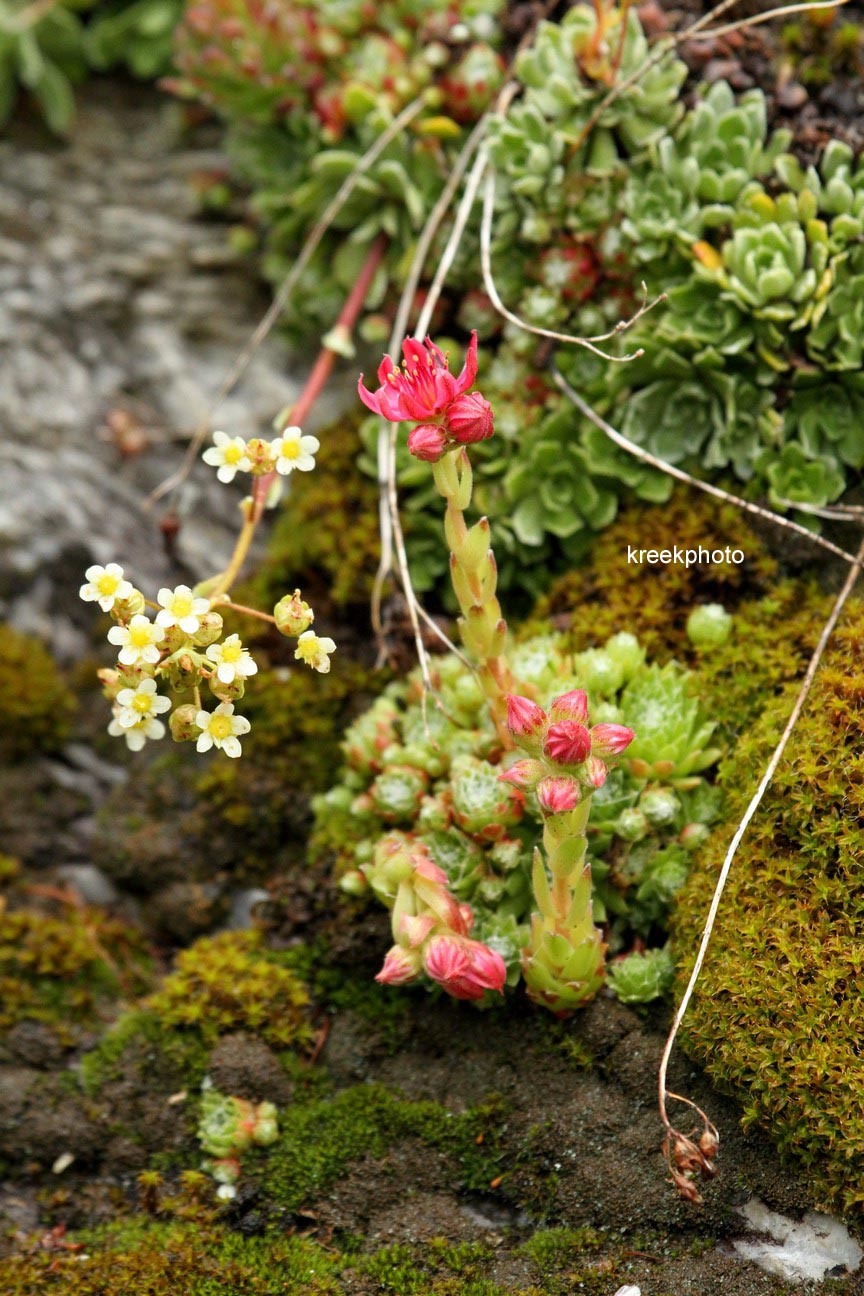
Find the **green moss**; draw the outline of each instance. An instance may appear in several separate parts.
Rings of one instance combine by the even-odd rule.
[[[478,1243],[452,1244],[442,1238],[392,1245],[364,1255],[348,1242],[342,1249],[273,1230],[255,1238],[229,1231],[199,1206],[184,1208],[179,1200],[160,1203],[172,1207],[177,1217],[168,1221],[141,1217],[108,1228],[80,1234],[75,1244],[86,1250],[86,1261],[78,1253],[33,1251],[0,1261],[0,1280],[9,1296],[46,1296],[54,1290],[67,1296],[102,1296],[109,1291],[132,1296],[250,1296],[344,1296],[358,1290],[388,1296],[522,1296],[561,1296],[574,1290],[606,1294],[610,1289],[610,1263],[593,1266],[589,1257],[603,1245],[603,1237],[590,1230],[555,1229],[539,1233],[516,1251],[536,1268],[543,1285],[506,1287],[489,1276],[497,1256],[494,1248]]]
[[[0,1034],[22,1020],[35,1020],[51,1025],[62,1042],[71,1044],[80,1030],[97,1020],[101,1006],[123,991],[141,991],[145,988],[148,964],[139,935],[125,924],[105,917],[101,912],[68,907],[62,917],[47,916],[31,909],[4,910],[0,895]]]
[[[815,646],[831,600],[820,591],[813,580],[788,580],[777,585],[769,596],[740,604],[735,613],[733,634],[727,642],[698,659],[698,687],[701,695],[709,700],[706,710],[717,722],[726,744],[746,732],[761,714],[767,702],[785,685],[800,678]]]
[[[342,1259],[329,1250],[302,1239],[275,1234],[249,1239],[200,1221],[160,1223],[139,1220],[81,1237],[86,1246],[87,1260],[72,1252],[22,1254],[0,1262],[1,1285],[7,1296],[49,1296],[53,1291],[68,1296],[104,1296],[108,1292],[132,1296],[235,1296],[254,1296],[277,1291],[283,1296],[325,1296],[342,1291],[336,1282]]]
[[[80,1064],[81,1083],[86,1094],[92,1097],[102,1092],[106,1085],[127,1080],[130,1076],[137,1077],[140,1087],[154,1091],[161,1088],[167,1091],[198,1086],[205,1073],[211,1047],[192,1031],[167,1031],[157,1015],[135,1008],[125,1013],[104,1033],[95,1047],[84,1055]],[[137,1132],[131,1129],[130,1134],[135,1137]]]
[[[864,843],[864,605],[852,603],[835,635],[779,769],[742,843],[721,906],[709,956],[684,1026],[687,1047],[719,1085],[743,1101],[745,1123],[759,1122],[771,1132],[782,1151],[806,1167],[818,1200],[830,1207],[860,1208],[864,1200],[864,1121],[859,1097],[864,1087],[864,1013],[860,991],[864,960],[864,881],[860,867]],[[723,855],[790,712],[796,688],[789,686],[774,700],[721,765],[720,780],[728,801],[728,822],[700,856],[681,897],[675,922],[677,947],[686,969],[697,942]]]
[[[53,752],[67,740],[70,720],[74,710],[74,700],[62,679],[51,655],[38,640],[15,631],[8,625],[0,624],[0,762],[17,762],[39,752]]]
[[[589,1227],[577,1228],[557,1227],[538,1231],[518,1249],[517,1253],[529,1259],[543,1283],[543,1290],[553,1296],[567,1296],[574,1291],[606,1293],[611,1290],[613,1270],[608,1261],[598,1265],[591,1260],[609,1245],[603,1233]]]
[[[320,433],[321,449],[314,474],[295,474],[291,479],[287,501],[273,529],[265,561],[246,591],[259,607],[270,608],[285,594],[299,585],[308,597],[326,590],[336,605],[367,604],[379,556],[378,505],[376,485],[356,466],[361,448],[357,417],[348,417]]]
[[[164,1029],[178,1028],[194,1032],[206,1044],[213,1044],[223,1034],[245,1030],[255,1034],[275,1048],[306,1047],[313,1036],[307,1016],[308,994],[294,972],[285,966],[279,955],[267,950],[258,931],[239,931],[203,938],[178,955],[175,971],[166,978],[157,992],[144,1002],[144,1007],[157,1017]]]
[[[332,1097],[289,1109],[281,1115],[279,1142],[257,1158],[269,1198],[292,1211],[311,1203],[337,1179],[351,1162],[363,1155],[382,1156],[395,1145],[412,1138],[451,1156],[454,1166],[453,1188],[484,1191],[500,1173],[500,1148],[496,1132],[500,1106],[497,1099],[458,1115],[433,1102],[412,1102],[379,1085],[360,1085]]]

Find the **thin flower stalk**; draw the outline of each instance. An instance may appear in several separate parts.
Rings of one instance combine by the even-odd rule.
[[[469,528],[464,512],[471,504],[473,476],[467,450],[461,448],[448,453],[431,466],[435,487],[446,503],[444,530],[450,554],[451,581],[461,612],[459,624],[461,639],[469,656],[478,666],[478,677],[488,703],[491,717],[500,735],[510,744],[506,721],[506,697],[516,686],[506,658],[507,626],[496,594],[497,568],[490,544],[490,526],[485,516]]]

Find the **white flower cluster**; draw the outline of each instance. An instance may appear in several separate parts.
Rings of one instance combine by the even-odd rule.
[[[113,711],[108,733],[124,737],[130,750],[139,751],[147,741],[164,738],[167,726],[160,717],[171,713],[168,723],[175,741],[195,741],[199,753],[215,748],[232,758],[241,756],[240,738],[251,730],[248,719],[235,713],[235,702],[243,696],[247,680],[258,672],[257,664],[236,633],[223,637],[223,620],[217,608],[232,606],[226,590],[236,572],[233,558],[227,572],[201,587],[214,591],[208,598],[185,585],[159,589],[155,603],[144,598],[116,563],[89,566],[80,597],[96,604],[115,620],[106,637],[118,649],[117,667],[98,672]],[[295,426],[286,426],[291,412],[283,409],[274,421],[276,436],[271,440],[249,439],[214,431],[213,445],[203,452],[203,461],[216,468],[218,480],[229,484],[239,471],[270,479],[262,483],[268,507],[277,501],[282,479],[295,471],[310,472],[321,443]],[[315,614],[297,590],[277,603],[271,615],[240,608],[273,624],[280,633],[297,639],[295,658],[319,673],[328,673],[335,642],[310,630]],[[208,688],[218,704],[211,712],[202,705],[202,685]],[[176,705],[157,691],[162,683],[181,696]],[[235,553],[238,567],[245,552],[239,540]]]
[[[290,426],[283,429],[272,442],[257,438],[247,441],[238,436],[230,436],[223,431],[214,431],[213,445],[204,451],[202,457],[207,464],[217,469],[217,477],[221,482],[230,483],[239,471],[261,476],[274,472],[286,477],[294,471],[309,472],[315,468],[315,456],[320,448],[320,442],[315,436],[303,434],[299,427]]]
[[[107,640],[119,649],[117,669],[100,672],[113,710],[109,734],[124,737],[130,750],[139,751],[147,741],[164,738],[167,726],[158,717],[171,711],[171,700],[157,692],[157,678],[175,689],[193,689],[197,700],[201,683],[207,683],[219,703],[212,713],[199,706],[178,708],[171,719],[175,739],[195,739],[199,752],[215,747],[231,757],[241,756],[240,736],[250,731],[249,720],[234,714],[234,700],[242,695],[246,680],[257,672],[257,665],[236,633],[219,642],[223,618],[211,610],[210,599],[197,596],[187,585],[160,589],[153,607],[157,614],[152,621],[144,610],[147,604],[143,596],[124,576],[123,569],[114,563],[89,567],[80,594],[85,601],[95,602],[117,622],[108,631]]]

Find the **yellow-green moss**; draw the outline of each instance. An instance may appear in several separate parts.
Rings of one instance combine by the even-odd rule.
[[[67,908],[62,917],[47,916],[31,909],[4,910],[0,895],[0,1034],[25,1019],[49,1023],[63,1042],[71,1042],[82,1027],[93,1023],[100,1006],[122,991],[142,991],[147,964],[140,936],[125,924],[105,917],[100,911]]]
[[[357,418],[348,417],[320,433],[321,449],[314,474],[293,474],[286,501],[273,528],[264,565],[244,591],[262,607],[269,608],[285,594],[300,585],[309,596],[318,588],[326,590],[338,606],[367,603],[379,556],[378,505],[376,485],[356,466],[361,450]]]
[[[301,979],[289,965],[291,957],[268,950],[257,931],[237,931],[202,938],[178,955],[174,970],[166,976],[157,990],[129,1011],[125,1012],[82,1059],[81,1078],[85,1092],[93,1096],[103,1091],[105,1085],[135,1077],[135,1083],[146,1086],[148,1073],[159,1076],[157,1083],[196,1090],[205,1074],[210,1053],[220,1037],[241,1030],[255,1035],[275,1049],[287,1067],[307,1051],[314,1037],[308,995]]]
[[[77,1251],[35,1249],[0,1261],[0,1281],[7,1296],[107,1296],[179,1296],[296,1296],[344,1296],[360,1291],[387,1296],[514,1296],[561,1296],[565,1289],[556,1278],[550,1286],[515,1287],[494,1281],[489,1275],[495,1260],[494,1248],[476,1243],[449,1244],[444,1238],[390,1246],[365,1254],[349,1241],[340,1249],[276,1229],[254,1238],[227,1229],[195,1203],[186,1209],[176,1205],[173,1220],[154,1220],[144,1217],[77,1237],[86,1258]],[[587,1295],[609,1291],[609,1265],[579,1285]]]
[[[0,761],[12,762],[21,760],[37,752],[52,752],[61,746],[68,736],[69,724],[74,708],[73,698],[63,681],[51,655],[38,640],[13,630],[10,626],[0,624]]]
[[[194,1032],[205,1043],[213,1043],[223,1034],[245,1029],[277,1048],[304,1047],[313,1038],[307,1012],[309,1000],[304,986],[278,955],[267,949],[257,931],[238,931],[202,938],[178,955],[175,970],[167,976],[158,991],[144,1002],[144,1007],[157,1016],[164,1029],[182,1028]]]
[[[864,1201],[864,1052],[864,1008],[860,989],[864,972],[864,681],[864,604],[855,602],[843,617],[775,778],[742,843],[723,900],[701,981],[684,1024],[687,1047],[720,1086],[736,1094],[744,1104],[745,1121],[766,1125],[783,1151],[807,1167],[817,1198],[826,1205],[860,1209]],[[728,824],[699,855],[680,900],[674,924],[677,948],[687,971],[728,841],[752,794],[791,709],[796,687],[789,685],[724,760],[719,776],[729,804]]]

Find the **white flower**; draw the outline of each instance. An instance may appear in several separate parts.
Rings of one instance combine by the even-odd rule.
[[[121,648],[118,657],[120,664],[127,666],[147,664],[153,665],[159,661],[160,651],[156,645],[165,638],[165,631],[159,624],[153,624],[144,614],[137,614],[131,618],[128,626],[114,626],[109,629],[107,637],[109,642]]]
[[[106,612],[112,609],[116,601],[125,601],[135,592],[132,584],[124,578],[124,571],[117,563],[110,563],[105,567],[96,564],[88,568],[85,573],[88,583],[82,586],[79,591],[80,597],[85,601],[97,601],[101,609]]]
[[[236,678],[245,679],[257,673],[257,664],[242,644],[238,635],[233,634],[220,643],[210,645],[206,651],[206,657],[216,665],[216,674],[219,681],[226,685],[232,684]]]
[[[122,734],[131,751],[140,751],[147,739],[165,738],[165,725],[155,717],[171,709],[171,704],[166,697],[160,697],[156,690],[156,680],[144,679],[134,688],[121,689],[114,705],[114,717],[107,729],[112,738],[118,738]]]
[[[303,435],[300,427],[292,426],[283,429],[282,434],[271,443],[271,452],[276,461],[275,466],[278,473],[287,475],[296,469],[305,473],[315,468],[315,455],[320,447],[320,442],[315,436]]]
[[[294,655],[296,659],[301,660],[320,673],[328,673],[330,669],[329,655],[337,649],[333,638],[317,636],[311,628],[300,635]]]
[[[228,756],[234,758],[241,756],[241,747],[238,737],[249,732],[251,726],[248,720],[241,716],[234,716],[234,704],[222,702],[211,714],[203,710],[197,713],[195,722],[201,733],[196,745],[198,752],[206,752],[214,745]]]
[[[202,458],[208,465],[217,467],[217,479],[224,483],[230,483],[238,471],[249,472],[252,467],[252,462],[248,455],[246,442],[239,436],[231,437],[223,431],[214,431],[213,436],[214,445],[203,452]]]
[[[155,679],[147,678],[138,683],[134,689],[130,687],[119,691],[116,698],[116,709],[115,717],[119,725],[124,729],[128,729],[169,710],[171,705],[170,700],[157,694]],[[165,727],[160,725],[163,732]]]
[[[217,1188],[216,1195],[220,1200],[231,1200],[237,1196],[237,1188],[234,1184],[223,1183]]]
[[[194,635],[200,627],[200,618],[210,610],[210,601],[205,598],[196,598],[188,586],[182,585],[172,590],[164,588],[158,592],[157,601],[163,609],[157,614],[156,624],[167,629],[176,626],[187,635]]]

